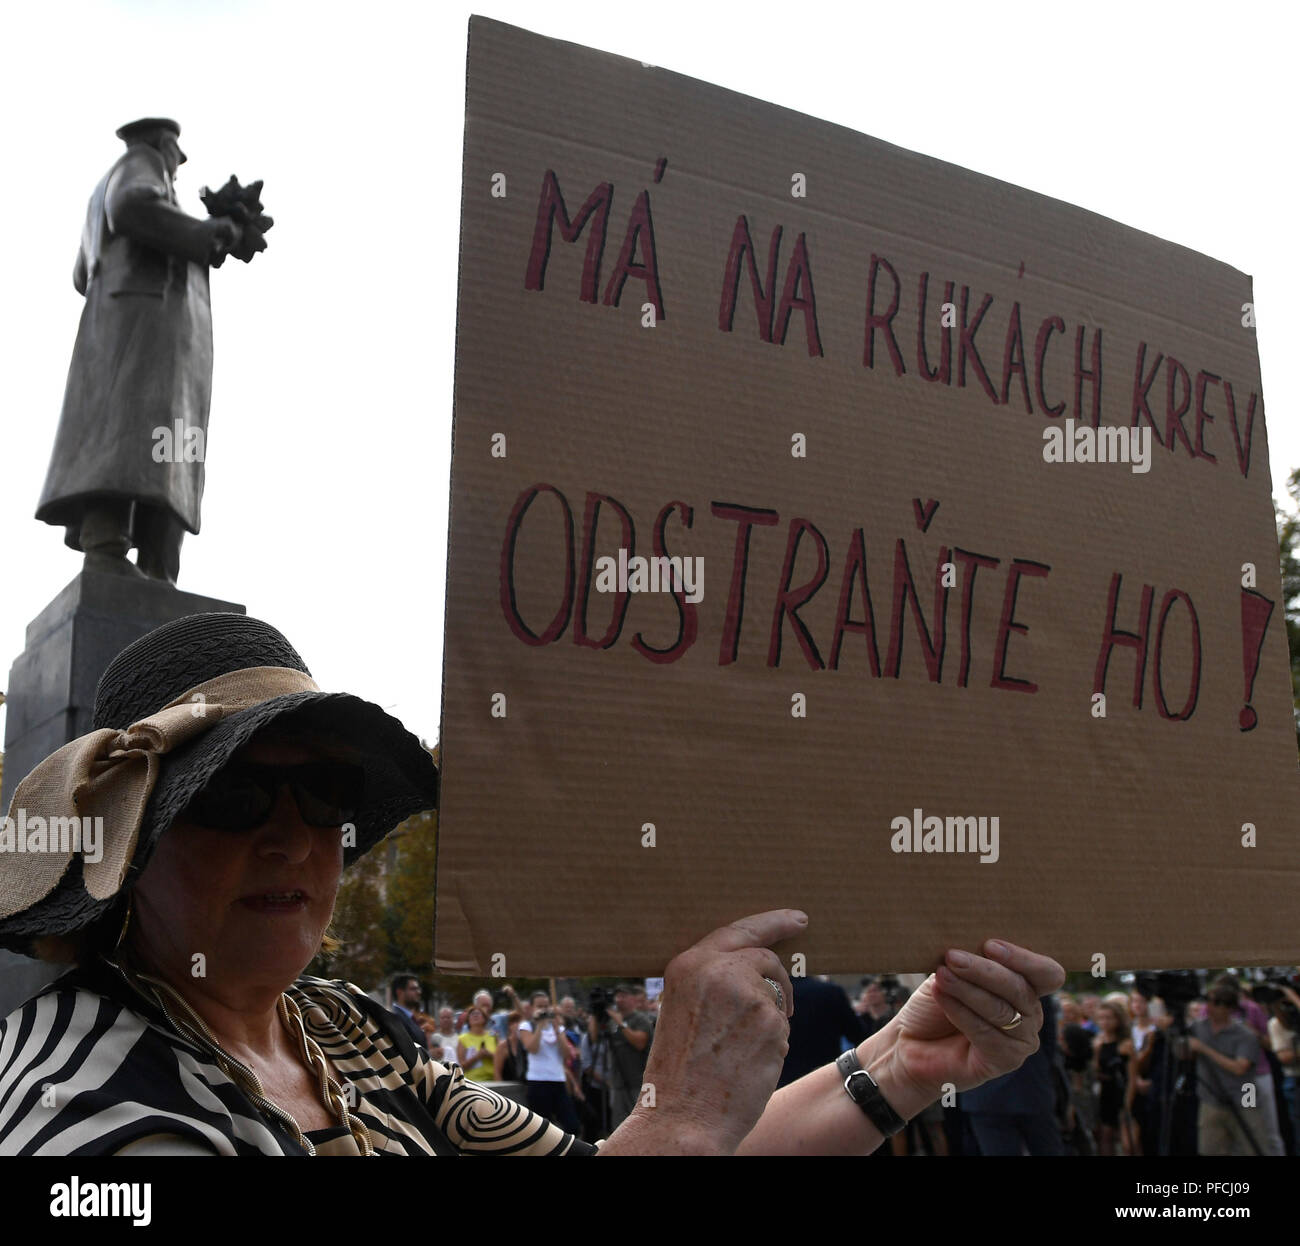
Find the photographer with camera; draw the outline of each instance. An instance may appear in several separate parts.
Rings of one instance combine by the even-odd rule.
[[[1257,1103],[1261,1111],[1262,1127],[1265,1144],[1265,1153],[1274,1156],[1283,1156],[1287,1152],[1282,1137],[1273,1069],[1277,1063],[1269,1039],[1267,1010],[1253,998],[1253,989],[1249,981],[1242,981],[1230,974],[1224,974],[1216,978],[1214,984],[1236,989],[1238,993],[1238,1004],[1233,1018],[1246,1026],[1255,1036],[1259,1046],[1253,1078]],[[1279,1078],[1282,1069],[1278,1066]]]
[[[1251,1029],[1234,1019],[1240,995],[1234,986],[1217,982],[1208,993],[1207,1018],[1192,1025],[1185,1049],[1196,1057],[1198,1098],[1198,1151],[1201,1156],[1262,1155],[1269,1153],[1261,1107],[1245,1105],[1243,1087],[1248,1084],[1259,1053],[1259,1043]]]
[[[603,1040],[606,1046],[608,1075],[608,1129],[614,1130],[630,1115],[639,1097],[655,1026],[655,1017],[648,1012],[636,1009],[641,988],[622,982],[611,993],[600,987],[591,991],[589,1035],[594,1052]]]
[[[532,1012],[531,1019],[520,1022],[519,1034],[528,1056],[526,1075],[528,1106],[532,1111],[555,1122],[568,1133],[579,1134],[580,1123],[566,1084],[566,1069],[575,1052],[563,1028],[563,1020],[547,992],[539,989],[531,996]]]

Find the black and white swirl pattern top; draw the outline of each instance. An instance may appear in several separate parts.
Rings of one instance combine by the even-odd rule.
[[[282,1123],[260,1111],[205,1050],[174,1032],[162,1011],[133,988],[115,967],[100,962],[70,971],[0,1023],[0,1155],[96,1156],[110,1154],[292,1155],[306,1153]],[[593,1154],[597,1149],[487,1087],[466,1080],[460,1068],[434,1063],[398,1026],[387,1010],[349,983],[303,977],[287,991],[300,1008],[308,1033],[319,1043],[349,1098],[350,1111],[364,1122],[377,1155],[478,1154],[526,1155]],[[360,1154],[354,1137],[342,1126],[305,1133],[319,1155]]]

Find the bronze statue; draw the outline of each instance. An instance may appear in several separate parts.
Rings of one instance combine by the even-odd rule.
[[[265,245],[261,238],[271,219],[254,216],[230,194],[219,199],[234,214],[194,218],[179,208],[172,180],[186,157],[178,144],[180,125],[168,119],[146,118],[117,130],[127,149],[92,193],[73,280],[86,300],[73,353],[57,437],[36,518],[66,528],[66,544],[85,553],[86,568],[176,583],[183,532],[199,532],[212,370],[212,339],[208,270],[232,253],[245,260]],[[139,551],[134,565],[126,557],[133,546]]]

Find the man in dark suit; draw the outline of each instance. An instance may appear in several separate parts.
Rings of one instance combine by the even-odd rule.
[[[1052,996],[1042,998],[1043,1020],[1039,1033],[1039,1047],[1013,1072],[961,1093],[958,1100],[960,1108],[967,1112],[981,1155],[1063,1155],[1064,1147],[1056,1117],[1057,1082],[1055,1067],[1058,1056],[1056,1003]]]
[[[424,1032],[414,1019],[414,1013],[420,1006],[420,988],[418,980],[413,974],[399,974],[391,981],[391,988],[393,1003],[392,1011],[404,1028],[418,1045],[428,1051],[428,1045]]]
[[[90,200],[73,282],[85,301],[69,372],[58,432],[36,518],[66,528],[65,543],[85,552],[87,568],[176,582],[182,534],[199,530],[204,450],[211,392],[212,354],[209,270],[240,242],[242,228],[229,217],[193,218],[179,208],[172,180],[186,157],[178,144],[180,125],[166,118],[145,118],[116,131],[128,148],[97,186]],[[139,550],[138,566],[125,557],[132,546]]]
[[[858,1016],[854,1013],[845,991],[836,984],[813,977],[794,977],[791,982],[794,993],[794,1014],[790,1022],[789,1049],[778,1084],[784,1086],[837,1059],[844,1049],[844,1039],[854,1048],[867,1036]]]

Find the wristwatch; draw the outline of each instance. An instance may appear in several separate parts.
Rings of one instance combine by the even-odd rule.
[[[901,1131],[907,1123],[885,1099],[876,1082],[866,1070],[862,1068],[855,1049],[850,1048],[837,1059],[836,1066],[847,1094],[863,1111],[883,1136],[889,1137]]]

